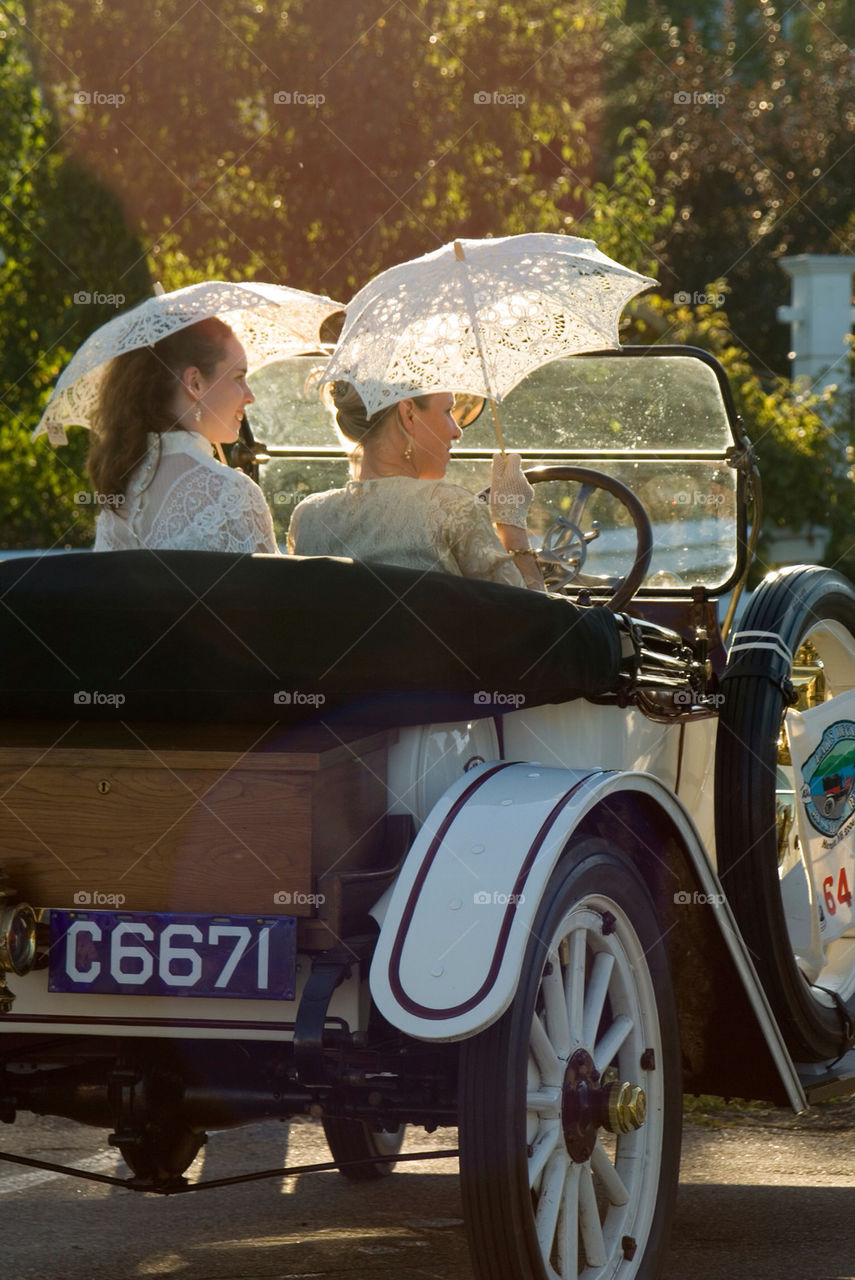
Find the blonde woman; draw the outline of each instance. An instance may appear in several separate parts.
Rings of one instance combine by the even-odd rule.
[[[339,432],[355,446],[351,458],[352,479],[345,488],[310,496],[294,509],[288,535],[288,549],[297,555],[333,555],[480,578],[543,591],[543,583],[526,533],[526,516],[534,493],[521,471],[519,454],[494,456],[490,508],[468,491],[444,479],[452,447],[462,433],[453,415],[454,396],[446,392],[407,398],[368,419],[361,397],[349,382],[333,382],[331,396]]]

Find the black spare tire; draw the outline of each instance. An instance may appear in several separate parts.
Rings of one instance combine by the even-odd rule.
[[[793,829],[787,838],[784,823],[780,850],[776,807],[788,778],[779,756],[779,737],[793,693],[792,674],[798,656],[813,667],[824,685],[824,700],[855,687],[855,589],[843,576],[826,568],[795,566],[768,577],[756,591],[731,642],[729,662],[724,674],[716,753],[716,843],[719,874],[790,1052],[797,1061],[820,1061],[838,1057],[852,1042],[855,1017],[855,938],[844,935],[827,946],[820,943],[810,964],[797,954],[793,931],[794,903],[790,889],[785,900],[782,887],[788,865],[804,885],[798,908],[804,916],[819,910],[810,900],[804,854]]]

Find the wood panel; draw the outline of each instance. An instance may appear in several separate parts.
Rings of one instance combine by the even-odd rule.
[[[0,748],[0,862],[20,896],[37,907],[78,905],[111,909],[312,915],[315,877],[332,866],[369,867],[380,848],[384,810],[386,734],[314,750],[304,744],[295,751],[232,752],[191,750],[159,751],[59,747],[48,751],[17,747]],[[291,900],[276,900],[284,892]]]

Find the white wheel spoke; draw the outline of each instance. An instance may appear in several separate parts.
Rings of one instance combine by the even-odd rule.
[[[591,1169],[598,1179],[610,1204],[617,1206],[625,1205],[629,1199],[629,1193],[607,1153],[598,1139],[591,1158]]]
[[[565,1151],[556,1151],[550,1160],[544,1173],[542,1187],[537,1206],[535,1227],[543,1258],[548,1259],[551,1254],[556,1231],[559,1213],[562,1205],[565,1182],[570,1161]]]
[[[596,956],[592,966],[584,1001],[582,1042],[587,1046],[593,1045],[601,1017],[614,964],[614,957],[607,952],[600,952]]]
[[[579,1177],[582,1166],[574,1163],[570,1167],[565,1183],[565,1187],[558,1224],[557,1247],[557,1254],[562,1280],[576,1280],[579,1271],[578,1260],[579,1206]]]
[[[532,1020],[530,1047],[541,1075],[541,1079],[544,1084],[560,1087],[563,1081],[564,1070],[539,1016],[535,1014]]]
[[[529,1186],[533,1187],[563,1136],[561,1125],[557,1120],[544,1125],[539,1136],[533,1145],[533,1151],[528,1161]]]
[[[579,1188],[579,1223],[588,1266],[604,1266],[607,1262],[605,1243],[602,1230],[590,1166],[585,1164],[581,1169]]]
[[[565,996],[560,963],[557,952],[553,952],[548,955],[546,968],[542,980],[542,990],[544,999],[546,1022],[550,1039],[559,1058],[566,1061],[570,1052],[571,1036],[567,1005]]]
[[[586,938],[585,930],[580,928],[573,932],[569,941],[569,961],[564,978],[565,996],[568,1012],[571,1041],[574,1045],[583,1043],[583,1015],[585,984]]]
[[[612,1061],[632,1029],[633,1025],[632,1019],[625,1015],[619,1015],[614,1021],[597,1044],[592,1054],[597,1070],[601,1073]]]
[[[560,1115],[561,1097],[561,1090],[555,1086],[526,1091],[526,1111],[535,1112],[542,1118],[556,1118]]]

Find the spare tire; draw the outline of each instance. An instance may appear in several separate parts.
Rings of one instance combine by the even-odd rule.
[[[818,909],[811,903],[802,852],[793,826],[779,861],[776,803],[781,782],[778,742],[786,711],[792,700],[791,678],[796,654],[809,641],[808,659],[825,683],[825,700],[855,687],[855,588],[841,575],[825,568],[796,566],[769,576],[756,591],[731,642],[728,664],[723,677],[715,772],[717,862],[719,875],[791,1054],[798,1061],[821,1061],[837,1057],[852,1044],[855,1019],[855,938],[845,936],[826,946],[816,944],[811,964],[796,954],[795,915],[810,918]],[[781,886],[787,869],[794,873],[787,887],[787,910]]]

